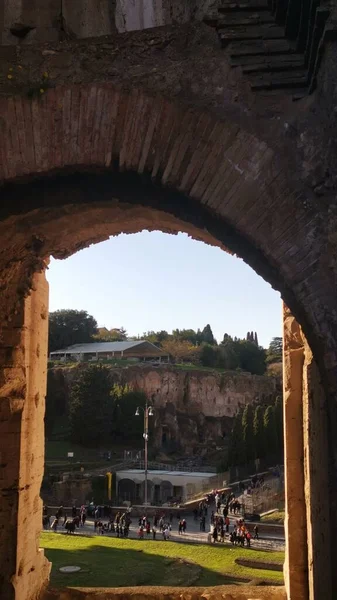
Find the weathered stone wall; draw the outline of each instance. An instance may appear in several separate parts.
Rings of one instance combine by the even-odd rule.
[[[201,20],[208,11],[213,9],[218,4],[218,0],[6,0],[0,3],[0,45],[30,44],[40,42],[52,42],[67,39],[77,39],[108,35],[117,29],[120,32],[156,27],[176,23],[185,23],[195,19]]]
[[[39,548],[39,537],[41,526],[42,502],[40,498],[40,489],[44,467],[44,446],[43,425],[45,406],[46,368],[46,348],[48,332],[48,285],[43,274],[35,274],[33,281],[33,291],[18,311],[15,320],[3,331],[1,354],[6,362],[0,382],[0,420],[1,460],[0,483],[0,561],[1,565],[0,582],[0,600],[9,600],[13,598],[25,600],[35,600],[47,582],[49,573],[49,564]]]
[[[219,0],[117,0],[116,19],[117,28],[119,32],[129,31],[178,23],[183,23],[188,22],[194,19],[202,19],[208,11],[212,11],[219,4]]]
[[[126,384],[135,389],[144,391],[155,407],[154,426],[154,445],[159,449],[162,445],[163,425],[168,436],[168,440],[175,441],[186,454],[192,453],[199,445],[207,445],[222,441],[224,434],[229,435],[232,425],[232,419],[240,407],[256,402],[266,402],[272,398],[276,390],[276,381],[273,377],[252,375],[248,373],[230,371],[222,373],[191,370],[182,370],[167,366],[158,368],[134,366],[122,369],[111,368],[111,381]],[[53,368],[53,393],[59,395],[66,394],[81,370],[89,367],[81,365],[77,368]],[[66,396],[63,402],[67,405],[68,400]]]
[[[319,599],[323,588],[326,598],[335,598],[332,589],[332,572],[335,562],[331,552],[331,525],[334,519],[327,493],[321,492],[328,489],[329,482],[328,431],[327,413],[324,394],[316,362],[300,327],[288,309],[284,306],[284,379],[284,431],[285,451],[286,543],[285,580],[288,597],[292,600]]]

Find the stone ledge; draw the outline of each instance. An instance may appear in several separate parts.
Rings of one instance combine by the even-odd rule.
[[[159,587],[145,586],[143,587],[115,588],[63,588],[58,590],[50,589],[44,594],[41,600],[156,600],[266,600],[286,600],[286,595],[285,588],[281,587],[257,586],[229,586],[203,587]]]

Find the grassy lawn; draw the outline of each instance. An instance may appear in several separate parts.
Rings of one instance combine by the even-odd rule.
[[[281,511],[276,511],[270,514],[265,515],[261,518],[261,522],[271,523],[282,524],[284,523],[285,515],[285,511],[283,510],[279,510]]]
[[[214,546],[159,541],[157,542],[142,540],[126,540],[99,536],[89,537],[43,533],[41,537],[41,545],[45,550],[45,554],[52,563],[51,585],[55,587],[69,586],[82,587],[115,587],[149,585],[185,586],[208,586],[238,583],[241,577],[249,580],[258,579],[277,584],[283,584],[283,576],[281,572],[244,567],[236,564],[235,559],[245,557],[256,561],[283,563],[285,553],[275,552],[266,552],[222,546]],[[68,565],[80,566],[83,571],[73,574],[62,574],[58,568]]]

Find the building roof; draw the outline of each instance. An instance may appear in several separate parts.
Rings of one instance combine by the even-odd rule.
[[[57,350],[50,353],[51,355],[64,354],[87,354],[107,352],[123,352],[141,345],[145,344],[149,346],[155,350],[156,354],[163,354],[162,350],[150,342],[146,340],[139,340],[135,341],[111,342],[97,342],[81,344],[77,344],[70,346],[66,348]]]
[[[167,477],[182,477],[203,478],[201,479],[216,477],[216,473],[205,472],[201,472],[179,471],[157,470],[148,470],[148,476]],[[145,476],[144,469],[122,469],[118,471],[117,470],[116,475],[118,478],[122,476],[125,477],[126,475],[133,476]]]

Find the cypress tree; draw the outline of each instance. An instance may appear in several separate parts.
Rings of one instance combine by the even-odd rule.
[[[242,438],[244,446],[245,460],[247,464],[255,458],[253,420],[253,408],[249,403],[244,409],[242,417]]]
[[[253,428],[254,434],[255,456],[260,459],[264,458],[265,454],[265,446],[264,429],[263,414],[263,410],[261,405],[257,405],[255,409],[254,415]]]
[[[277,434],[277,453],[280,460],[282,460],[284,452],[283,431],[283,404],[282,397],[278,396],[275,401],[274,409],[275,411],[275,419]]]
[[[244,455],[244,449],[242,437],[242,416],[239,412],[234,419],[233,427],[231,433],[229,445],[229,450],[228,454],[229,464],[230,468],[238,466],[243,464],[245,460]]]
[[[201,334],[202,336],[202,341],[208,344],[212,345],[216,344],[216,341],[213,335],[213,334],[212,330],[209,324],[207,324],[204,328]]]
[[[277,450],[277,432],[276,428],[274,407],[270,404],[266,409],[264,415],[264,435],[267,453],[266,454],[270,456],[274,457]]]

